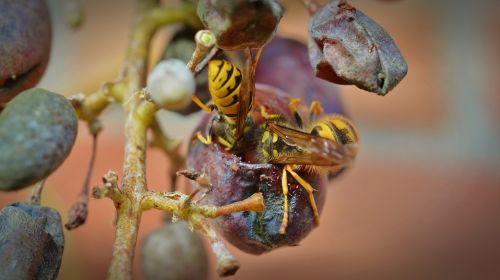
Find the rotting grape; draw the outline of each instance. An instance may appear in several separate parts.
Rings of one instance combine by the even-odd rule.
[[[62,259],[64,247],[64,236],[61,223],[61,218],[58,212],[52,208],[29,205],[21,203],[15,203],[0,210],[0,264],[0,274],[2,279],[56,279],[58,274]]]
[[[246,252],[254,254],[260,254],[284,246],[296,246],[315,227],[314,220],[307,193],[293,178],[289,178],[289,207],[288,226],[284,235],[279,233],[283,215],[283,194],[281,182],[282,166],[269,164],[259,164],[254,157],[257,144],[253,142],[261,139],[253,139],[252,133],[247,133],[242,140],[244,148],[241,153],[241,157],[224,150],[217,144],[205,145],[195,138],[191,143],[188,153],[187,168],[191,169],[206,175],[212,186],[203,203],[222,205],[242,200],[257,192],[263,193],[266,209],[262,213],[252,212],[239,212],[223,216],[214,220],[214,226],[233,245]],[[256,107],[263,105],[288,118],[292,118],[288,106],[290,96],[275,88],[268,86],[256,86]],[[298,173],[315,188],[314,196],[320,212],[323,206],[326,190],[326,174],[313,174],[301,169]],[[195,131],[205,129],[210,117],[206,117]],[[249,130],[255,129],[260,123],[256,121]],[[254,115],[259,115],[254,111]],[[257,116],[253,120],[258,120]]]
[[[169,222],[149,233],[142,245],[141,252],[141,265],[145,279],[150,280],[169,280],[208,279],[208,257],[202,240],[198,233],[191,231],[186,221],[179,221],[174,223]]]
[[[386,94],[398,84],[405,76],[407,72],[407,64],[393,40],[385,30],[370,18],[344,0],[334,0],[323,6],[314,13],[309,22],[309,56],[317,77],[339,84],[352,84],[362,89],[382,95]]]
[[[48,176],[63,162],[70,152],[76,137],[78,124],[75,112],[70,103],[63,96],[43,89],[36,88],[25,91],[14,98],[2,112],[0,116],[0,160],[0,190],[5,191],[16,190],[34,183]]]
[[[20,92],[36,85],[42,76],[49,60],[51,45],[51,22],[49,12],[46,1],[42,0],[33,1],[31,0],[0,0],[0,12],[1,10],[0,22],[0,104],[7,102]]]

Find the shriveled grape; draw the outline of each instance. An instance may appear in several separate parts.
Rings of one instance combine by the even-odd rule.
[[[55,209],[18,203],[15,203],[0,210],[0,264],[0,274],[3,279],[56,279],[61,264],[64,247],[64,237],[61,222],[61,218],[59,214]]]

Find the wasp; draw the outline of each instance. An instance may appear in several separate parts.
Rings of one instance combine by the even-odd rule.
[[[315,189],[297,173],[303,170],[310,172],[337,172],[350,164],[357,154],[358,135],[355,126],[345,117],[338,115],[332,115],[322,116],[323,110],[320,103],[316,101],[312,102],[306,120],[301,115],[298,108],[303,109],[300,99],[291,99],[288,106],[293,119],[288,119],[285,115],[269,113],[263,106],[259,107],[261,117],[264,121],[260,124],[252,123],[252,116],[254,112],[255,86],[254,78],[255,68],[261,50],[260,48],[254,61],[251,57],[251,52],[247,51],[247,62],[243,72],[230,62],[222,60],[213,60],[209,63],[208,76],[209,90],[212,97],[212,104],[206,105],[195,98],[192,99],[203,109],[210,112],[215,109],[218,113],[212,118],[207,127],[207,133],[205,137],[198,131],[195,136],[202,142],[207,145],[212,143],[212,135],[216,135],[216,141],[231,151],[246,132],[242,146],[252,143],[252,147],[244,147],[251,149],[255,148],[257,152],[257,161],[261,163],[269,163],[282,166],[282,174],[281,183],[284,197],[282,222],[279,230],[280,234],[285,234],[288,223],[288,173],[292,176],[298,184],[304,188],[308,194],[315,224],[319,224],[319,214],[313,194]],[[213,130],[214,125],[218,128]]]
[[[279,231],[281,235],[285,233],[288,223],[288,173],[292,176],[298,184],[304,188],[308,194],[315,224],[319,225],[319,214],[313,194],[314,188],[296,172],[302,170],[310,172],[337,172],[350,165],[357,154],[359,138],[354,124],[346,118],[337,114],[322,116],[323,110],[319,102],[313,101],[309,109],[308,118],[304,121],[297,109],[301,102],[300,99],[291,99],[289,106],[290,110],[294,119],[294,124],[282,116],[267,113],[264,107],[260,108],[262,115],[266,121],[256,130],[254,137],[258,138],[257,149],[258,161],[262,162],[282,165],[282,189],[284,197],[283,214],[282,222]]]
[[[212,104],[206,105],[201,102],[197,97],[193,97],[193,100],[196,104],[209,113],[216,109],[218,113],[211,121],[207,129],[207,136],[205,137],[199,132],[196,133],[197,138],[205,144],[212,144],[212,127],[216,122],[223,128],[218,130],[217,137],[217,141],[229,150],[233,148],[236,143],[240,139],[243,134],[248,114],[252,111],[255,94],[255,80],[254,80],[256,65],[263,48],[259,48],[254,59],[251,52],[248,48],[245,53],[245,69],[242,71],[229,61],[216,59],[209,62],[208,67],[208,85],[210,94],[212,98]]]

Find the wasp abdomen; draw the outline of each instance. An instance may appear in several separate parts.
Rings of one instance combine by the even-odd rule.
[[[242,79],[241,71],[231,63],[223,60],[212,60],[209,65],[208,76],[209,80],[208,83],[210,92],[214,103],[218,110],[231,119],[236,118],[238,111],[240,96],[240,91]]]

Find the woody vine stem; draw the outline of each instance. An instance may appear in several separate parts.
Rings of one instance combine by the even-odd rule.
[[[264,207],[262,195],[257,194],[243,201],[220,207],[208,205],[200,206],[192,201],[192,197],[179,192],[162,193],[150,192],[147,188],[145,162],[147,145],[147,130],[151,128],[155,136],[155,143],[164,143],[167,138],[159,128],[154,116],[158,108],[144,96],[144,92],[150,43],[155,32],[160,27],[174,23],[181,23],[198,28],[202,27],[192,4],[186,3],[177,7],[161,7],[156,0],[137,0],[137,9],[133,24],[131,36],[121,74],[116,81],[106,84],[99,90],[86,96],[80,95],[70,98],[80,118],[88,123],[90,131],[94,136],[100,129],[98,118],[100,112],[113,102],[120,103],[125,111],[125,151],[122,182],[120,187],[116,172],[110,171],[104,176],[104,186],[94,189],[92,195],[97,198],[107,197],[113,201],[117,210],[116,233],[111,264],[108,273],[108,279],[131,279],[134,254],[142,212],[154,208],[171,212],[176,216],[187,220],[196,229],[207,235],[218,260],[218,271],[221,276],[234,273],[238,267],[238,263],[221,243],[206,219],[238,211],[262,211]],[[168,153],[172,150],[167,147],[162,147]],[[200,55],[192,55],[198,60]]]

